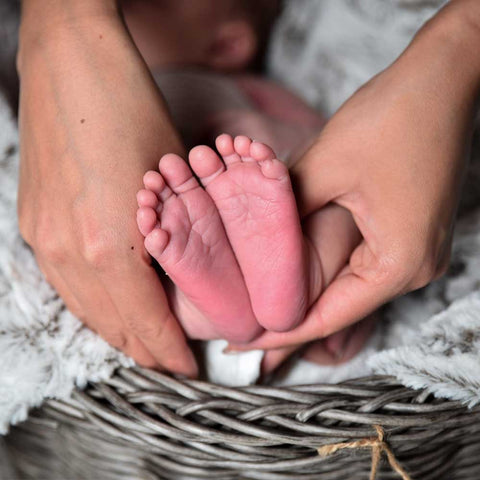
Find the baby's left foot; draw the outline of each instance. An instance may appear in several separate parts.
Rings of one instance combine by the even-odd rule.
[[[237,136],[234,141],[230,135],[222,135],[217,138],[216,145],[222,159],[209,147],[201,146],[194,148],[189,155],[190,164],[216,205],[246,283],[254,313],[259,323],[268,330],[279,331],[290,330],[304,318],[308,300],[303,237],[295,200],[286,166],[276,158],[271,148],[264,144],[252,141],[244,136]]]

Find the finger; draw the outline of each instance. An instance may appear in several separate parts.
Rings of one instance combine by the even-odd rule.
[[[155,369],[159,368],[158,362],[139,339],[133,335],[131,335],[126,337],[125,344],[122,350],[124,353],[132,358],[140,365],[146,368]]]
[[[398,291],[391,282],[377,280],[385,277],[381,273],[374,270],[363,276],[353,272],[350,266],[347,266],[326,290],[308,312],[304,322],[294,330],[282,333],[272,332],[265,332],[262,336],[246,345],[230,345],[227,350],[236,351],[244,351],[252,349],[270,349],[307,342],[313,340],[323,338],[345,328],[351,324],[363,318],[394,297]]]
[[[113,346],[121,350],[127,355],[131,357],[140,365],[149,368],[158,368],[159,364],[140,340],[133,335],[126,332],[121,318],[116,310],[107,293],[99,283],[91,276],[84,284],[79,275],[70,274],[68,278],[78,288],[72,287],[78,294],[72,297],[81,313],[71,310],[84,323],[93,331],[99,334],[102,338]],[[46,268],[51,272],[50,277],[55,279],[56,285],[61,285],[58,291],[70,310],[70,296],[67,292],[73,291],[59,272]],[[83,290],[81,285],[88,284],[91,289]],[[81,267],[77,266],[74,270],[78,272]],[[61,294],[60,290],[66,295],[67,299]]]
[[[44,276],[46,281],[54,288],[65,304],[68,310],[79,319],[81,319],[85,316],[77,297],[69,287],[62,275],[46,261],[42,260],[40,256],[36,256],[36,260],[42,273]]]
[[[275,370],[288,358],[295,352],[298,350],[299,346],[292,346],[288,347],[266,351],[262,360],[261,369],[262,375],[267,375],[271,373]]]
[[[360,352],[371,335],[374,328],[375,324],[378,319],[376,315],[371,315],[365,319],[343,330],[321,340],[312,343],[306,350],[302,358],[311,362],[323,365],[330,365],[343,363],[350,360]]]
[[[354,329],[355,325],[354,325],[333,334],[323,339],[322,344],[322,349],[326,349],[331,355],[334,360],[339,360],[342,358],[351,336]],[[317,345],[318,341],[311,345],[310,351],[313,352]]]
[[[334,365],[337,363],[337,359],[335,355],[327,346],[325,342],[326,339],[322,339],[313,342],[309,345],[307,347],[301,358],[304,360],[320,365]]]
[[[78,282],[78,277],[74,274],[69,274],[70,285],[60,271],[51,266],[48,262],[42,260],[37,257],[37,261],[48,282],[54,287],[65,303],[68,309],[92,330],[97,333],[108,342],[113,343],[115,347],[122,349],[124,353],[132,357],[141,365],[147,367],[156,367],[159,365],[139,340],[132,336],[129,338],[121,332],[123,329],[123,325],[119,316],[114,312],[113,305],[108,301],[103,301],[100,318],[95,315],[95,309],[92,310],[91,302],[95,305],[99,305],[99,300],[95,296],[100,292],[100,288],[95,288],[94,292],[87,292],[87,299],[86,303],[80,287],[77,288],[69,286]],[[80,265],[70,271],[79,272]],[[92,279],[87,283],[92,286]],[[80,292],[82,299],[77,298]],[[113,332],[114,328],[117,328],[117,332]]]
[[[351,333],[343,350],[343,354],[339,357],[339,361],[346,362],[355,356],[362,350],[369,339],[372,335],[375,329],[376,322],[381,320],[379,314],[374,313],[363,320],[353,325]]]
[[[81,320],[90,328],[101,336],[105,340],[113,346],[123,351],[127,343],[127,337],[122,320],[110,299],[108,294],[102,284],[90,268],[86,264],[78,262],[72,265],[63,265],[62,268],[57,270],[59,276],[63,279],[68,290],[74,293],[83,314]]]
[[[196,376],[198,371],[195,359],[187,343],[183,332],[176,319],[170,310],[167,298],[160,281],[154,269],[143,261],[134,259],[131,263],[102,272],[101,278],[104,286],[129,332],[139,339],[158,363],[168,370],[192,377]]]
[[[323,337],[336,332],[367,316],[394,297],[397,291],[388,281],[383,282],[375,280],[375,272],[366,276],[362,276],[352,271],[351,267],[347,267],[329,287],[312,308],[307,321],[306,330],[310,330],[310,334],[317,332]],[[384,276],[378,271],[378,279]]]
[[[331,161],[332,154],[329,150],[330,148],[328,134],[328,123],[318,139],[295,165],[293,165],[290,171],[296,199],[301,216],[304,217],[333,201],[347,191],[354,191],[353,186],[355,179],[344,175],[346,171],[351,171],[352,162],[356,162],[351,157],[351,152],[335,152],[335,162]]]
[[[303,223],[303,227],[306,237],[310,239],[317,239],[315,249],[311,245],[310,258],[318,258],[321,265],[321,278],[311,278],[310,287],[309,297],[312,303],[318,298],[321,293],[332,281],[345,266],[353,251],[361,241],[361,235],[349,211],[337,205],[331,204],[307,217]]]

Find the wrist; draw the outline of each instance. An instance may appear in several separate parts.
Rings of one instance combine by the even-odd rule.
[[[59,33],[61,38],[83,26],[93,28],[97,25],[107,25],[113,21],[119,23],[120,19],[120,13],[117,0],[22,0],[21,18],[19,34],[19,47],[17,57],[17,69],[21,71],[22,58],[25,54],[29,54],[32,50],[41,49],[50,42],[54,44],[59,42]]]
[[[53,21],[74,21],[80,18],[105,15],[109,15],[118,11],[118,0],[44,0],[40,1],[36,0],[21,0],[22,22],[32,20],[34,24],[47,26]]]
[[[410,45],[396,62],[409,68],[417,70],[418,75],[430,74],[433,89],[438,88],[443,91],[445,87],[452,89],[452,93],[459,99],[475,101],[480,93],[480,58],[478,54],[478,46],[480,42],[480,2],[476,0],[451,0],[439,13],[430,19],[418,33]]]
[[[480,91],[480,58],[478,54],[478,46],[480,43],[480,3],[476,0],[451,0],[450,5],[445,10],[446,14],[450,10],[451,24],[455,22],[455,26],[459,40],[463,42],[464,47],[462,53],[470,63],[477,81],[477,90]]]

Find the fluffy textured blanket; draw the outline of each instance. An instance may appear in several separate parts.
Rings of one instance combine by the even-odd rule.
[[[44,398],[68,395],[74,384],[81,385],[93,378],[100,380],[109,376],[118,364],[131,365],[131,361],[120,355],[70,314],[52,288],[45,282],[29,249],[19,235],[16,217],[16,202],[18,155],[18,136],[15,125],[4,102],[0,100],[0,432],[5,432],[10,421],[15,422],[25,419],[29,407],[41,404]]]
[[[104,379],[119,365],[130,365],[131,361],[111,348],[87,329],[65,309],[61,301],[41,276],[32,254],[19,236],[15,213],[18,158],[17,130],[4,102],[0,100],[0,433],[6,433],[9,425],[25,418],[30,407],[40,404],[47,398],[68,396],[74,386]],[[452,267],[447,277],[423,290],[398,300],[390,306],[382,323],[364,352],[347,365],[333,368],[314,368],[306,362],[298,362],[284,382],[338,381],[373,371],[395,375],[404,383],[415,388],[426,387],[437,395],[461,400],[470,405],[480,402],[480,293],[474,293],[480,289],[480,212],[474,210],[458,224]],[[432,0],[290,0],[278,26],[270,58],[270,69],[273,75],[290,86],[314,105],[330,113],[362,83],[387,65],[401,51],[424,20],[444,2]],[[244,374],[247,363],[251,368],[243,382],[254,378],[259,357],[254,353],[249,360],[241,356],[231,361],[227,375],[234,369]],[[478,206],[478,188],[466,186],[465,207]],[[475,161],[470,179],[478,182]],[[224,369],[214,378],[221,380]]]

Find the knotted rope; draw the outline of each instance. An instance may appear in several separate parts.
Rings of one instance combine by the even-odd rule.
[[[340,450],[347,449],[370,448],[372,449],[372,463],[370,476],[370,480],[375,480],[377,474],[378,468],[382,453],[385,453],[393,470],[401,476],[403,480],[411,480],[411,478],[400,465],[392,451],[388,445],[384,440],[384,431],[380,425],[374,425],[378,437],[369,438],[356,441],[339,443],[323,446],[317,449],[320,456],[325,457],[331,455]]]

